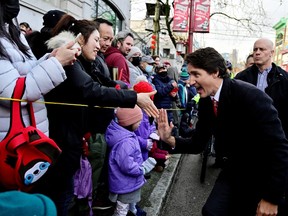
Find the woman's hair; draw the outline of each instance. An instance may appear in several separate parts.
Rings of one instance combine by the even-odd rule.
[[[251,54],[249,54],[246,59],[246,63],[247,63],[249,58],[253,58],[253,53]]]
[[[154,59],[159,58],[160,60],[160,56],[158,55],[152,55],[153,60],[156,60]]]
[[[57,24],[52,30],[52,35],[54,36],[65,30],[65,31],[69,31],[73,33],[75,36],[79,33],[81,33],[83,35],[85,43],[89,40],[88,39],[92,33],[93,31],[97,30],[97,23],[94,21],[87,20],[85,19],[81,20],[77,20],[73,17],[70,15],[66,14],[62,16],[62,17]]]
[[[29,47],[22,43],[20,36],[21,32],[18,26],[17,26],[13,23],[12,19],[5,22],[4,20],[5,6],[5,1],[0,0],[0,37],[3,38],[7,38],[11,43],[15,44],[18,48],[24,55],[30,59],[32,58],[31,54],[29,52]],[[1,42],[0,43],[0,58],[9,59],[7,60],[12,61],[5,48]],[[4,23],[7,23],[9,27],[8,28],[8,33],[7,30],[7,25]],[[24,57],[23,60],[24,61],[25,61]]]
[[[218,76],[222,78],[229,77],[229,75],[227,71],[226,64],[224,59],[215,49],[211,47],[206,47],[208,48],[203,48],[199,49],[192,53],[187,54],[185,59],[187,63],[193,65],[194,67],[202,69],[206,71],[210,74],[217,73],[215,72],[219,71],[219,75]]]
[[[26,22],[22,22],[18,25],[21,26],[22,25],[26,28],[27,28],[31,29],[30,25]]]

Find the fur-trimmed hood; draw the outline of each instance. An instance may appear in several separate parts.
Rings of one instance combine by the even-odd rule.
[[[55,49],[60,47],[70,42],[71,41],[75,41],[76,37],[72,32],[66,31],[62,31],[62,32],[48,40],[46,43],[48,49]],[[81,50],[81,48],[78,42],[76,42],[73,46],[72,48],[77,48],[78,46]]]

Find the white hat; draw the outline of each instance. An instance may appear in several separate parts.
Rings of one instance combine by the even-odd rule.
[[[127,56],[126,57],[128,60],[132,57],[135,55],[133,54],[140,53],[140,56],[142,56],[142,52],[141,51],[138,47],[134,46],[132,47],[131,48],[131,49]]]

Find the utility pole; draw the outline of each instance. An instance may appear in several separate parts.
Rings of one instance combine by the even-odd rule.
[[[193,24],[194,20],[194,0],[191,0],[190,7],[189,23],[189,28],[188,43],[188,53],[189,53],[193,52],[193,26],[194,22]]]
[[[159,40],[160,24],[160,4],[159,0],[157,0],[155,6],[155,15],[153,20],[154,30],[154,35],[156,35],[156,52],[155,54],[155,49],[153,49],[153,55],[159,55]]]

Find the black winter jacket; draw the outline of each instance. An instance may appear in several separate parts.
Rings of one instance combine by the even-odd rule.
[[[88,107],[82,106],[51,105],[47,105],[49,123],[50,137],[56,141],[56,142],[62,150],[59,160],[51,170],[50,181],[55,181],[55,185],[59,185],[59,189],[64,186],[59,183],[65,184],[65,178],[68,182],[79,167],[80,163],[80,157],[82,153],[82,138],[88,129]],[[109,88],[101,86],[98,82],[94,82],[85,70],[86,69],[82,66],[88,63],[83,58],[79,57],[77,61],[71,66],[66,66],[65,69],[67,75],[67,79],[56,88],[47,94],[45,98],[47,101],[74,104],[94,106],[125,107],[130,108],[134,107],[137,101],[137,96],[136,92],[128,90],[118,90],[114,88]]]
[[[287,138],[288,138],[288,73],[280,67],[275,65],[276,64],[272,63],[272,68],[268,75],[267,80],[268,86],[265,90],[265,91],[273,100],[274,105],[279,113],[279,117],[281,121],[283,128]],[[250,83],[256,86],[257,84],[258,72],[258,68],[255,64],[241,72],[238,73],[235,77],[235,79],[239,79]]]

